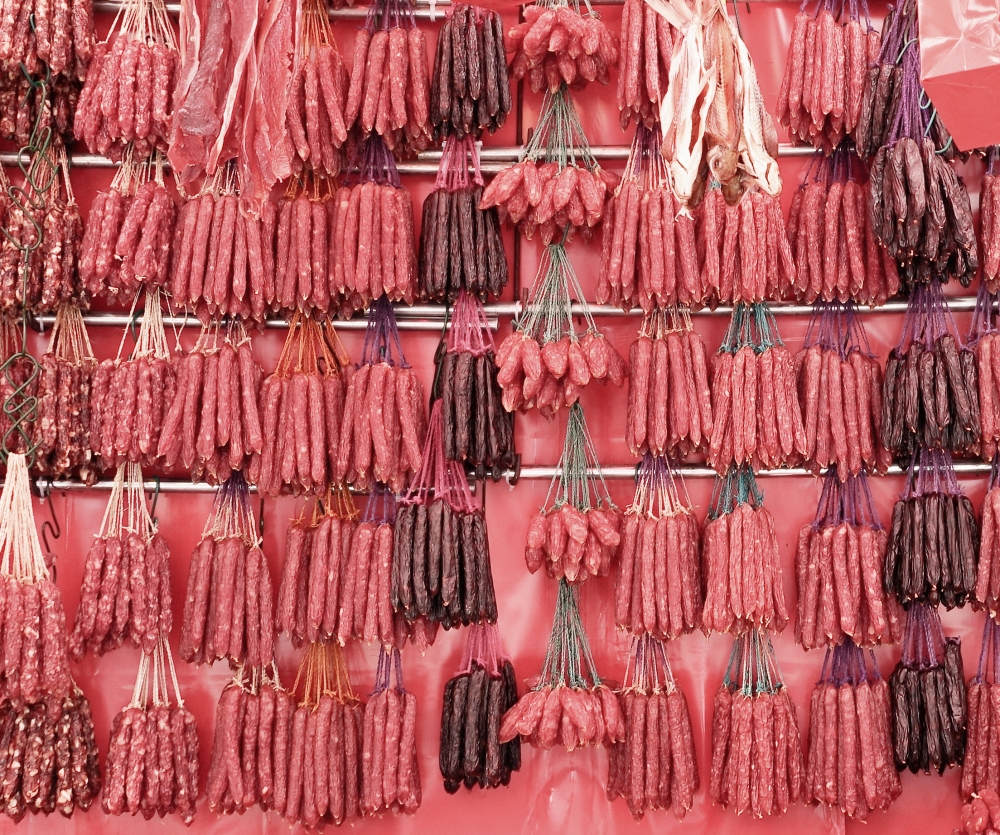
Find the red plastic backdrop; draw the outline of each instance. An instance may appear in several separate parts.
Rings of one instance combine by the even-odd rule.
[[[605,750],[539,752],[525,745],[523,766],[506,789],[445,794],[437,767],[442,686],[459,664],[465,637],[462,631],[442,633],[425,657],[409,647],[403,657],[405,684],[417,695],[423,805],[416,815],[367,820],[359,826],[375,835],[435,831],[551,833],[647,833],[665,830],[720,834],[863,831],[861,825],[800,804],[783,817],[757,822],[713,806],[702,789],[683,824],[666,812],[650,813],[636,825],[622,800],[610,805],[604,795],[607,762]],[[540,670],[554,607],[556,584],[542,575],[528,575],[522,557],[527,522],[544,499],[548,482],[523,480],[514,488],[491,484],[484,491],[503,642],[522,681]],[[708,776],[712,697],[723,676],[732,642],[728,636],[703,637],[699,632],[671,643],[667,653],[691,709],[703,787]],[[242,816],[217,816],[201,806],[191,831],[174,818],[146,823],[138,819],[105,817],[96,805],[87,815],[78,813],[70,820],[29,816],[17,828],[24,833],[125,833],[144,826],[166,833],[285,832],[287,826],[274,815],[251,810]],[[959,821],[958,771],[941,776],[904,775],[902,795],[886,814],[872,814],[866,832],[949,832]],[[53,496],[53,507],[63,535],[51,545],[58,556],[58,579],[70,619],[75,609],[85,552],[99,525],[108,497],[106,491]],[[774,105],[797,2],[753,2],[738,5],[741,30],[756,64],[765,101]],[[73,672],[93,703],[98,741],[105,753],[111,718],[129,700],[140,655],[125,647],[99,659],[87,658]],[[813,517],[821,486],[816,478],[761,477],[767,507],[775,515],[782,551],[786,600],[794,601],[793,549],[799,527]],[[155,511],[171,550],[175,602],[182,601],[189,559],[211,506],[211,495],[162,494]],[[612,610],[613,578],[588,581],[582,595],[583,615],[601,676],[621,680],[629,641],[615,632]],[[590,386],[581,398],[603,465],[633,465],[623,440],[626,392]],[[225,669],[178,665],[183,696],[198,718],[204,775],[208,767],[216,701],[229,675]],[[784,677],[797,704],[800,729],[807,732],[809,695],[823,661],[822,651],[805,652],[794,644],[791,627],[773,643]],[[614,89],[592,86],[576,99],[589,139],[594,145],[623,145],[631,140],[619,128]],[[517,418],[517,443],[525,466],[555,464],[564,438],[565,416],[551,424],[534,414]],[[302,503],[286,499],[264,502],[265,549],[274,578],[280,573],[285,528]],[[967,675],[975,668],[984,616],[966,610],[943,614],[946,631],[963,637]],[[437,334],[407,332],[402,336],[406,355],[429,388]],[[900,315],[877,313],[863,317],[873,348],[884,358],[900,334]],[[365,695],[373,680],[376,649],[351,645],[346,652],[356,692]],[[599,265],[599,246],[573,242],[569,254],[590,299]],[[625,356],[639,325],[638,317],[600,319],[601,328]],[[107,187],[109,171],[75,170],[73,184],[85,212],[96,190]],[[253,339],[257,356],[267,370],[274,369],[284,332],[269,330]],[[694,324],[712,351],[720,344],[727,317],[698,315]],[[902,482],[889,477],[872,481],[882,518],[886,521]],[[90,332],[99,359],[115,355],[122,332],[103,328]],[[530,286],[541,250],[538,242],[522,242],[520,272],[523,286]],[[781,316],[780,332],[792,351],[801,348],[806,318]],[[785,211],[805,165],[800,159],[782,159]],[[704,518],[712,480],[692,477],[687,483],[699,517]],[[282,679],[293,678],[300,655],[284,639],[279,646]],[[349,58],[356,22],[335,21],[342,52]],[[433,177],[404,177],[419,208]],[[978,509],[985,491],[985,477],[960,479]],[[632,481],[614,481],[610,487],[622,508],[631,501]],[[962,170],[976,203],[981,166],[973,161]],[[900,655],[897,648],[877,651],[883,674],[888,675]],[[485,144],[509,146],[515,142],[513,115],[504,130]],[[524,126],[533,126],[540,97],[525,96]],[[620,8],[601,5],[600,12],[613,31],[619,30]],[[508,25],[517,18],[516,4],[494,2]],[[361,336],[355,331],[344,335],[345,345],[357,357]],[[438,25],[421,22],[428,32],[430,59]],[[36,502],[36,520],[39,526],[51,511]],[[182,335],[186,348],[194,342],[195,328]],[[8,819],[0,818],[0,832],[15,829]],[[32,349],[43,350],[44,338],[32,337]],[[505,336],[511,323],[502,321],[497,338]],[[513,254],[512,235],[507,234],[508,259]],[[884,7],[871,9],[880,21]],[[957,317],[963,331],[968,317]]]

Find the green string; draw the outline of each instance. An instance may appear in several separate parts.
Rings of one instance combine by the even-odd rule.
[[[578,588],[561,579],[559,585],[555,615],[539,682],[534,689],[562,685],[578,688],[590,688],[600,685],[601,680],[597,673],[590,646],[579,611]]]

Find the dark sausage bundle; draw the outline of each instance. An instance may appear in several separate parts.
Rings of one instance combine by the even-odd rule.
[[[681,476],[674,473],[668,460],[646,453],[639,465],[634,502],[625,513],[615,589],[615,621],[617,626],[636,635],[650,633],[662,639],[674,639],[701,626],[703,599],[700,558],[700,528]]]
[[[442,441],[441,400],[433,405],[420,469],[400,497],[392,533],[391,600],[393,609],[404,614],[409,621],[424,617],[449,629],[481,622],[495,623],[497,618],[496,597],[493,582],[485,515],[472,499],[465,470],[460,463],[445,459]],[[379,541],[379,563],[384,559]],[[388,575],[389,565],[383,569]]]
[[[975,795],[983,795],[987,791],[997,792],[1000,782],[995,743],[996,735],[1000,728],[1000,644],[1000,625],[991,617],[987,617],[984,624],[983,643],[978,669],[967,685],[967,735],[966,754],[963,764],[960,794],[966,800]]]
[[[816,147],[828,154],[840,145],[845,136],[853,136],[861,115],[868,67],[877,61],[881,44],[880,33],[871,26],[867,1],[840,6],[827,0],[817,0],[815,14],[808,14],[803,7],[794,21],[786,64],[777,102],[777,121],[788,130],[792,137]],[[861,15],[868,23],[863,29]]]
[[[394,313],[390,302],[383,296],[370,308],[364,349],[360,363],[350,378],[344,403],[335,467],[331,467],[331,473],[337,481],[345,481],[360,490],[370,489],[376,481],[386,484],[394,491],[401,490],[410,476],[419,470],[426,429],[426,410],[421,382],[403,355]],[[331,456],[335,448],[330,444]]]
[[[668,809],[681,821],[692,807],[694,794],[699,787],[699,778],[689,710],[684,694],[674,679],[662,644],[652,634],[639,638],[633,638],[625,684],[617,695],[625,722],[625,739],[610,745],[606,793],[609,800],[624,797],[635,820],[641,820],[647,810]]]
[[[449,11],[439,33],[430,86],[430,121],[437,137],[456,137],[471,136],[478,139],[484,130],[492,134],[502,127],[513,105],[509,80],[506,68],[506,52],[502,20],[498,12],[472,5],[456,4]]]
[[[833,469],[842,480],[862,472],[884,473],[891,463],[891,455],[881,442],[883,379],[877,356],[872,352],[861,320],[850,301],[844,307],[838,302],[816,304],[803,347],[795,362],[798,372],[798,393],[804,422],[806,446],[803,463],[814,472]]]
[[[799,459],[806,451],[806,435],[796,385],[794,360],[778,334],[776,322],[766,304],[749,306],[741,304],[736,307],[726,338],[713,360],[711,391],[713,424],[707,457],[708,463],[722,476],[734,465],[773,468]]]
[[[620,71],[618,75],[617,98],[622,130],[626,130],[632,119],[650,128],[658,122],[663,95],[667,88],[673,51],[674,30],[667,20],[643,0],[625,0],[623,8],[620,41]]]
[[[980,418],[980,457],[988,462],[995,458],[1000,440],[1000,345],[997,338],[998,331],[994,322],[994,312],[998,298],[987,291],[987,283],[984,279],[978,292],[976,306],[967,346],[973,351],[978,375],[978,399]]]
[[[889,690],[873,659],[871,671],[867,669],[864,652],[848,639],[845,643],[827,651],[820,680],[812,690],[809,735],[804,792],[806,801],[837,809],[851,819],[865,821],[873,810],[885,811],[903,790],[893,759]]]
[[[483,192],[483,181],[479,166],[479,151],[470,134],[460,139],[449,137],[445,139],[435,187],[423,203],[418,268],[419,293],[422,299],[430,301],[451,301],[462,292],[469,292],[484,300],[488,295],[499,296],[508,282],[508,271],[497,207],[479,208]],[[470,164],[474,170],[474,177],[469,177]]]
[[[416,27],[412,3],[408,0],[398,3],[379,0],[370,9],[364,26],[355,36],[352,72],[343,111],[344,122],[349,129],[356,124],[364,134],[376,133],[384,139],[388,148],[402,155],[409,156],[425,149],[431,140],[428,66],[425,33]]]
[[[639,456],[646,452],[683,458],[692,452],[708,447],[714,428],[705,346],[700,336],[694,331],[689,312],[684,308],[669,308],[664,310],[653,310],[645,318],[637,338],[630,348],[628,405],[625,441],[633,455]]]
[[[199,743],[196,718],[186,707],[177,689],[172,657],[166,632],[159,637],[154,653],[143,653],[132,700],[112,721],[101,810],[107,815],[140,814],[148,821],[155,815],[162,817],[177,812],[184,823],[190,825],[194,819],[199,788]],[[175,691],[171,700],[168,680],[173,680]]]
[[[896,596],[886,592],[883,577],[888,535],[880,523],[866,475],[850,476],[842,483],[834,473],[827,473],[815,518],[800,529],[795,556],[797,599],[796,641],[806,649],[838,645],[847,637],[860,647],[896,643],[902,636],[903,614]]]
[[[1000,796],[995,789],[985,788],[978,792],[962,807],[961,818],[962,827],[953,830],[953,835],[995,835],[1000,829]]]
[[[987,492],[983,500],[982,508],[977,575],[973,601],[976,606],[987,610],[993,618],[1000,614],[1000,545],[1000,487],[998,483],[1000,460],[994,458]]]
[[[982,250],[980,260],[982,268],[982,284],[990,293],[995,294],[1000,290],[1000,185],[998,185],[996,170],[997,157],[1000,147],[992,146],[988,151],[986,157],[986,170],[981,183],[979,199],[980,219],[980,242]]]
[[[788,621],[783,589],[779,550],[773,517],[763,505],[763,498],[750,467],[735,468],[716,480],[703,537],[703,572],[707,585],[701,628],[707,633],[711,631],[741,633],[754,627],[781,633]]]
[[[921,770],[929,774],[932,768],[942,773],[949,767],[962,764],[966,748],[966,682],[964,677],[960,638],[945,638],[936,608],[923,604],[916,604],[908,610],[903,656],[888,680],[892,706],[892,733],[896,766],[900,771],[907,767],[914,774]]]
[[[967,598],[973,595],[977,584],[979,533],[971,501],[963,494],[956,477],[951,456],[944,451],[919,449],[911,461],[904,490],[894,507],[886,554],[883,580],[886,593],[895,595],[904,606],[916,601],[936,605],[939,601],[948,609],[965,604]]]
[[[241,473],[235,472],[220,487],[202,536],[191,557],[179,645],[181,660],[200,664],[222,659],[257,670],[273,662],[275,620],[273,591],[267,560],[261,549],[261,541],[250,503],[248,486]]]
[[[86,555],[74,627],[69,639],[69,653],[78,663],[88,651],[101,655],[123,645],[126,639],[147,654],[154,652],[161,635],[170,635],[173,623],[169,547],[158,531],[146,505],[142,472],[137,464],[128,463],[119,468],[101,527]]]
[[[626,724],[617,698],[612,690],[598,676],[579,610],[579,590],[562,579],[559,583],[557,606],[543,669],[534,687],[521,695],[517,702],[503,717],[499,734],[499,743],[504,744],[519,736],[534,747],[548,749],[558,744],[571,752],[577,747],[611,745],[625,740]]]
[[[516,737],[505,743],[499,741],[500,726],[504,714],[516,704],[518,696],[517,680],[511,660],[503,651],[496,625],[483,623],[471,625],[459,672],[447,681],[444,687],[440,737],[439,764],[446,792],[454,795],[463,783],[469,791],[477,785],[485,789],[508,785],[513,771],[520,771],[521,759],[520,737]]]
[[[166,407],[157,452],[166,468],[171,469],[179,464],[191,473],[192,480],[218,484],[227,479],[232,471],[241,471],[253,455],[261,453],[264,444],[258,400],[263,372],[253,355],[250,339],[241,324],[237,321],[230,324],[224,336],[217,327],[203,328],[194,349],[176,361],[176,385],[174,397]]]
[[[36,445],[34,466],[40,474],[53,478],[76,478],[90,485],[96,480],[97,472],[90,440],[90,402],[91,384],[96,362],[80,309],[71,303],[59,306],[48,346],[40,361],[34,441]]]
[[[795,706],[781,677],[769,638],[755,629],[736,639],[725,678],[714,698],[712,726],[712,760],[710,770],[709,798],[725,808],[731,808],[738,814],[751,813],[754,818],[783,813],[804,794],[805,768]]]
[[[622,515],[612,500],[600,468],[581,405],[575,403],[569,413],[563,450],[542,508],[530,523],[526,539],[525,558],[528,569],[532,574],[544,566],[548,575],[571,584],[581,583],[591,576],[608,576],[612,559],[617,554],[621,540]]]

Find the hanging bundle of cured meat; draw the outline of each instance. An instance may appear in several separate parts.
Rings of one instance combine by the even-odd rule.
[[[978,375],[978,400],[980,416],[980,457],[988,461],[995,458],[1000,440],[1000,364],[1000,350],[997,346],[997,330],[995,319],[997,297],[986,289],[988,282],[984,279],[979,288],[967,345],[973,351]]]
[[[159,291],[147,292],[138,335],[132,353],[125,359],[123,352],[128,330],[123,334],[116,360],[102,360],[93,373],[90,400],[90,439],[91,447],[103,470],[117,469],[126,460],[147,467],[154,466],[165,417],[176,390],[175,370],[171,362],[163,325]]]
[[[913,774],[921,770],[929,774],[932,768],[942,773],[949,767],[962,764],[966,748],[966,683],[963,670],[960,638],[945,638],[937,610],[929,605],[915,604],[908,610],[902,657],[889,679],[892,708],[892,735],[897,769],[909,768]]]
[[[617,187],[618,176],[602,169],[591,151],[568,90],[562,87],[545,94],[533,134],[522,152],[518,162],[500,171],[484,191],[480,203],[482,210],[496,206],[502,219],[519,228],[529,240],[538,228],[544,244],[567,237],[578,229],[587,240],[602,219],[607,195]],[[551,8],[546,14],[555,13]]]
[[[956,452],[978,452],[980,431],[980,402],[975,353],[958,340],[956,327],[938,281],[915,287],[911,294],[899,343],[889,354],[884,375],[881,439],[885,447],[900,457],[908,457],[916,447],[940,448]]]
[[[777,162],[777,134],[762,97],[751,57],[733,22],[729,19],[724,1],[718,0],[700,4],[694,11],[684,0],[666,0],[657,10],[682,34],[671,61],[668,86],[660,111],[664,156],[667,160],[675,193],[683,205],[690,207],[699,204],[708,185],[709,173],[721,184],[727,203],[736,204],[744,191],[755,186],[774,198],[780,194],[781,182]]]
[[[778,335],[777,323],[766,304],[744,305],[739,303],[734,311],[727,334],[713,362],[712,377],[712,430],[707,457],[708,463],[722,476],[734,465],[773,468],[798,460],[806,451],[806,436],[796,387],[794,359]]]
[[[845,136],[852,137],[860,121],[869,67],[878,61],[881,39],[879,32],[872,26],[866,0],[841,5],[827,0],[817,0],[812,4],[804,4],[794,20],[786,64],[777,102],[778,122],[801,142],[813,145],[828,154],[840,145]],[[807,10],[810,5],[815,7],[811,14]]]
[[[758,630],[754,629],[736,639],[724,680],[714,698],[709,795],[714,802],[739,814],[750,813],[756,818],[786,812],[804,793],[805,768],[795,706],[782,680],[770,639]]]
[[[426,429],[426,416],[422,384],[403,355],[393,308],[384,295],[370,307],[363,355],[348,384],[336,456],[336,467],[330,469],[337,481],[345,481],[360,490],[368,489],[377,481],[388,485],[394,491],[401,490],[409,477],[420,469],[422,448]]]
[[[426,148],[431,138],[430,109],[430,86],[425,35],[415,24],[412,0],[377,0],[369,9],[364,27],[357,33],[354,44],[353,67],[343,111],[344,123],[349,128],[357,124],[364,134],[376,133],[383,138],[388,148],[402,155],[412,155]]]
[[[127,463],[119,468],[101,527],[87,553],[73,630],[69,639],[69,653],[78,663],[88,651],[101,655],[122,645],[127,640],[148,655],[156,650],[160,635],[170,635],[173,622],[169,549],[147,509],[142,472],[137,464]]]
[[[463,783],[469,791],[477,785],[485,789],[508,785],[513,771],[520,771],[521,759],[520,737],[516,736],[504,744],[498,739],[503,715],[517,703],[517,681],[511,660],[503,651],[498,629],[494,624],[472,624],[458,672],[444,686],[440,739],[439,764],[446,792],[454,795]]]
[[[173,104],[174,78],[177,66],[177,47],[172,24],[164,4],[153,0],[141,0],[130,5],[125,13],[119,16],[106,39],[97,45],[75,110],[74,135],[93,153],[120,160],[125,148],[131,143],[137,158],[147,157],[154,149],[166,152]]]
[[[531,574],[544,567],[548,575],[571,584],[581,583],[591,576],[607,576],[612,560],[620,549],[622,524],[621,513],[612,500],[601,470],[581,405],[575,404],[570,408],[562,454],[542,508],[534,517],[529,525],[524,558]]]
[[[960,794],[966,800],[976,795],[985,796],[986,791],[997,792],[1000,781],[995,755],[993,755],[994,765],[990,767],[991,752],[995,750],[995,736],[1000,723],[1000,626],[992,616],[985,619],[982,647],[977,671],[967,684],[967,735],[966,754],[963,764]]]
[[[781,633],[788,621],[783,591],[779,549],[772,515],[763,505],[763,495],[757,486],[752,469],[732,467],[727,474],[716,479],[703,537],[704,573],[707,585],[701,628],[707,633],[711,631],[741,633],[754,627]]]
[[[623,688],[617,693],[625,724],[625,739],[609,746],[609,768],[606,792],[609,800],[624,797],[635,820],[641,820],[647,810],[670,809],[678,820],[682,820],[693,805],[693,797],[700,784],[690,718],[684,694],[675,681],[662,643],[651,634],[633,638]]]
[[[229,478],[232,471],[242,470],[253,454],[260,454],[264,444],[258,402],[262,370],[254,358],[249,337],[241,324],[237,321],[227,325],[227,332],[224,336],[218,327],[204,327],[192,351],[176,362],[176,392],[165,411],[157,452],[165,467],[172,468],[179,464],[191,473],[192,480],[217,484]]]
[[[674,639],[701,626],[703,599],[700,559],[700,531],[686,487],[679,473],[674,473],[667,459],[646,452],[638,468],[635,498],[625,514],[615,590],[615,620],[618,627],[639,635],[648,632],[662,639]]]
[[[980,238],[982,249],[981,257],[982,271],[982,284],[994,296],[1000,289],[1000,186],[997,182],[996,166],[1000,146],[991,146],[986,153],[986,170],[981,183],[979,200],[980,214]]]
[[[831,471],[823,479],[823,489],[814,520],[800,529],[796,550],[797,616],[794,638],[806,649],[839,645],[846,637],[861,647],[899,642],[903,630],[903,613],[895,595],[886,592],[883,577],[888,536],[879,520],[866,475],[850,476],[842,482]]]
[[[584,300],[584,296],[563,244],[553,244],[546,247],[523,315],[516,320],[514,332],[506,338],[497,351],[498,383],[503,391],[502,402],[507,411],[526,411],[536,406],[542,415],[552,421],[562,407],[576,405],[583,388],[593,381],[622,386],[628,370],[624,360],[600,332]],[[588,327],[582,337],[576,332],[571,299],[575,297]]]
[[[232,664],[256,670],[271,664],[273,659],[275,615],[272,585],[267,561],[261,549],[261,540],[250,503],[248,485],[241,473],[235,472],[220,487],[200,541],[192,554],[185,598],[179,649],[182,660],[195,663],[212,663],[218,659],[228,659]]]
[[[556,612],[541,673],[532,689],[522,694],[515,705],[504,715],[499,734],[500,744],[509,742],[519,735],[533,747],[548,749],[558,744],[569,751],[591,745],[613,745],[626,740],[626,721],[614,692],[598,676],[579,610],[579,590],[562,578],[559,582]]]
[[[358,147],[356,164],[352,159],[351,169],[358,168],[358,183],[339,187],[328,206],[333,208],[328,224],[327,271],[330,295],[336,292],[355,310],[363,309],[384,295],[394,301],[413,302],[417,291],[417,270],[412,203],[408,190],[402,187],[393,157],[384,141],[378,136],[371,136]],[[276,288],[295,285],[290,275],[297,275],[300,296],[307,300],[306,279],[322,270],[311,265],[314,256],[323,260],[322,247],[315,246],[318,238],[312,236],[313,248],[309,248],[309,221],[304,215],[293,218],[290,209],[279,217],[276,234]],[[312,231],[321,231],[322,224],[313,221]]]
[[[153,651],[142,655],[131,701],[112,721],[101,810],[107,815],[140,814],[148,821],[155,815],[161,817],[177,812],[185,824],[193,822],[199,787],[199,742],[195,717],[185,706],[179,690],[168,640],[164,632],[157,640]]]
[[[1000,612],[1000,532],[1000,458],[993,459],[987,493],[983,498],[979,546],[977,575],[973,601],[976,606],[987,610],[991,617],[996,617]]]
[[[333,481],[343,479],[336,475],[337,447],[341,434],[349,358],[330,321],[321,323],[296,315],[292,320],[275,372],[267,376],[261,386],[259,402],[261,438],[260,453],[254,452],[248,470],[248,478],[264,495],[277,496],[285,485],[295,494],[307,493],[324,494]],[[258,389],[244,388],[244,395]]]
[[[911,461],[904,490],[894,507],[885,560],[884,582],[886,593],[895,595],[904,606],[916,602],[943,603],[947,609],[962,605],[976,590],[979,535],[972,503],[959,487],[950,453],[938,450],[918,449]]]
[[[41,356],[38,384],[37,416],[34,429],[35,455],[34,467],[43,475],[53,478],[77,477],[84,483],[92,484],[98,477],[90,442],[90,400],[91,384],[96,362],[80,309],[72,304],[64,304],[59,307],[46,352]]]
[[[961,817],[962,826],[953,830],[953,835],[993,835],[1000,830],[1000,796],[995,789],[986,788],[976,793],[962,808]]]
[[[386,812],[413,814],[419,809],[422,798],[416,742],[416,697],[403,686],[400,653],[398,649],[381,647],[373,692],[365,708],[362,735],[362,786],[360,805],[362,814],[367,817],[380,815]]]
[[[805,465],[815,472],[833,469],[842,480],[865,471],[885,473],[891,462],[891,455],[881,442],[883,379],[877,356],[872,352],[861,320],[850,302],[843,306],[838,302],[816,304],[805,339],[802,352],[796,360],[798,371],[798,389],[805,430]]]
[[[860,304],[879,306],[900,292],[900,280],[896,262],[881,244],[872,229],[871,194],[864,166],[850,146],[837,148],[829,159],[813,158],[806,176],[793,197],[787,228],[788,239],[795,263],[793,290],[797,298],[811,304],[817,300],[846,302],[852,300]]]
[[[682,458],[694,451],[702,450],[709,444],[714,428],[705,344],[695,331],[687,308],[668,308],[663,310],[654,309],[645,317],[638,336],[630,349],[628,407],[625,441],[633,455],[639,456],[648,451],[654,454]]]
[[[623,7],[620,42],[620,68],[617,87],[617,99],[622,130],[626,130],[632,119],[650,128],[659,121],[660,107],[667,87],[673,51],[674,38],[680,36],[663,16],[643,0],[626,0]]]
[[[848,639],[841,645],[827,650],[820,679],[813,690],[811,699],[809,739],[804,788],[805,800],[831,807],[856,820],[866,820],[871,811],[887,809],[903,790],[893,759],[892,722],[888,685],[880,675],[873,656],[868,670],[864,651]]]
[[[441,400],[442,436],[445,458],[471,465],[482,480],[490,470],[496,479],[503,470],[515,468],[513,416],[502,407],[502,393],[498,385],[493,339],[482,303],[468,292],[462,290],[452,312],[451,323],[445,342],[445,351],[439,355],[435,395]]]
[[[503,23],[498,12],[472,5],[456,4],[450,8],[439,33],[430,87],[430,121],[437,137],[462,137],[468,135],[479,138],[484,130],[492,134],[502,127],[513,105],[509,79],[507,75]]]
[[[472,499],[465,470],[461,463],[446,459],[442,439],[441,401],[437,401],[432,408],[421,466],[400,498],[395,516],[391,570],[391,601],[393,609],[412,620],[422,616],[449,629],[481,622],[495,623],[497,618],[496,597],[493,582],[485,515]],[[389,582],[389,565],[380,570]],[[384,558],[379,547],[380,564]]]
[[[174,199],[164,180],[164,156],[158,151],[149,159],[137,160],[128,148],[108,191],[98,192],[93,201],[79,248],[79,281],[91,296],[108,295],[128,303],[135,297],[141,285],[151,288],[166,285],[172,259],[176,211]]]
[[[497,207],[479,209],[483,191],[483,180],[479,167],[479,151],[471,135],[461,138],[449,137],[445,139],[434,189],[425,200],[423,206],[418,274],[420,296],[427,301],[451,301],[463,290],[484,299],[490,295],[498,297],[509,280]],[[475,173],[470,181],[469,173],[470,165]]]

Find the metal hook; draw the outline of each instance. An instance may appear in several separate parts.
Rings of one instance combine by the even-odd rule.
[[[151,502],[150,515],[153,521],[154,525],[158,525],[158,521],[156,515],[155,515],[158,499],[161,492],[161,486],[160,475],[154,476],[156,485],[154,489]]]
[[[56,581],[56,555],[49,541],[49,533],[54,541],[60,539],[62,532],[53,503],[51,487],[51,478],[43,491],[43,500],[48,509],[50,518],[45,520],[40,528],[41,538],[45,553],[45,563],[52,575],[52,580]]]
[[[265,498],[263,494],[260,494],[259,528],[259,532],[262,539],[264,535],[265,523],[264,519],[265,507]]]

